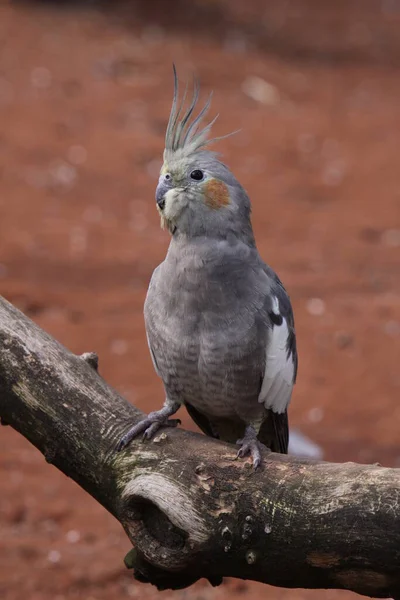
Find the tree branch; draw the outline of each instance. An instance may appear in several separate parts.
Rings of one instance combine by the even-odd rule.
[[[126,558],[127,565],[134,568],[138,579],[156,584],[160,589],[185,587],[204,576],[215,586],[226,576],[255,580],[282,587],[343,588],[374,597],[400,597],[400,470],[353,464],[331,464],[272,454],[265,456],[263,469],[254,473],[249,462],[234,459],[236,451],[233,446],[182,430],[164,429],[150,442],[134,442],[121,454],[114,453],[118,439],[142,414],[110,388],[98,373],[96,356],[90,353],[79,357],[72,354],[10,304],[0,298],[0,417],[23,435],[42,452],[47,460],[73,479],[112,513],[121,523],[135,547]]]

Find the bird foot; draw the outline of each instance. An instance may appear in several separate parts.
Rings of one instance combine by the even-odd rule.
[[[171,412],[169,408],[167,413],[164,406],[163,409],[149,413],[149,415],[135,425],[122,437],[117,446],[116,451],[119,452],[123,449],[136,437],[143,432],[142,440],[151,439],[156,432],[162,427],[175,427],[181,423],[180,419],[169,419],[168,417],[176,411]]]
[[[253,463],[254,470],[257,470],[260,466],[262,462],[261,449],[267,450],[266,446],[257,440],[257,435],[255,431],[252,427],[247,427],[243,438],[236,441],[236,443],[241,446],[237,453],[237,458],[243,458],[247,456],[247,455],[251,455]]]

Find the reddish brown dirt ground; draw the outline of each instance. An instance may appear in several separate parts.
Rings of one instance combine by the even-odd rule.
[[[154,203],[154,190],[163,148],[163,134],[172,94],[171,62],[176,61],[182,80],[197,72],[205,93],[215,89],[213,110],[221,115],[214,131],[219,135],[240,128],[242,132],[220,143],[224,158],[247,189],[253,201],[254,226],[261,254],[279,273],[290,292],[295,309],[300,357],[299,376],[290,413],[292,423],[322,446],[329,461],[354,460],[400,466],[400,385],[399,362],[400,338],[399,270],[400,236],[400,76],[400,4],[396,0],[328,3],[313,1],[259,2],[255,0],[214,0],[191,2],[61,2],[1,3],[0,16],[0,292],[74,352],[98,351],[103,376],[130,400],[146,411],[162,404],[162,387],[154,372],[147,349],[142,314],[143,301],[152,270],[162,260],[168,244],[168,235],[160,230]],[[118,523],[73,483],[46,463],[40,454],[9,427],[0,430],[0,597],[4,600],[44,600],[150,598],[158,596],[153,588],[135,583],[121,562],[130,545]],[[202,582],[187,591],[163,593],[160,597],[222,600],[229,597],[329,599],[350,598],[350,592],[286,591],[232,580],[217,590]],[[183,427],[193,426],[183,413]]]

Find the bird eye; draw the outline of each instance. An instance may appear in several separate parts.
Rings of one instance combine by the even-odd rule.
[[[190,177],[194,180],[199,181],[203,179],[204,177],[204,173],[202,170],[196,169],[191,172]]]
[[[171,175],[168,173],[167,172],[164,176],[165,181],[166,180],[170,180],[171,179]]]

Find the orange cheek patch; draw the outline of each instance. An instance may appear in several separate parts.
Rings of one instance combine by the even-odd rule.
[[[213,209],[217,210],[229,204],[230,200],[229,192],[227,187],[222,181],[215,179],[211,179],[204,187],[205,201],[208,206]]]

